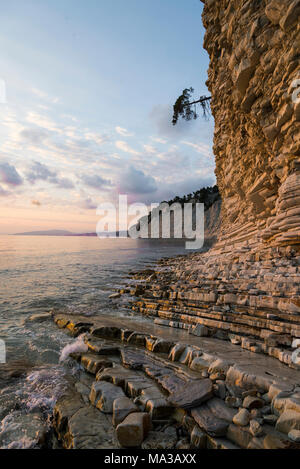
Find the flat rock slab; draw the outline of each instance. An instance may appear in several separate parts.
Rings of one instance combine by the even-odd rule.
[[[204,404],[199,407],[192,409],[191,414],[194,419],[201,429],[210,435],[214,437],[218,437],[225,436],[229,425],[226,421],[219,418],[215,416],[206,404]]]
[[[111,418],[105,415],[95,408],[91,406],[85,406],[72,416],[68,422],[68,430],[65,435],[64,440],[64,446],[68,449],[110,449],[119,447],[115,438],[111,421]]]
[[[90,351],[96,354],[108,356],[119,355],[120,353],[120,347],[112,342],[108,342],[92,337],[88,337],[85,341]]]
[[[211,379],[204,379],[202,380],[197,380],[186,383],[179,388],[169,397],[169,401],[174,405],[181,408],[186,409],[192,409],[200,405],[210,399],[213,395],[213,385]]]

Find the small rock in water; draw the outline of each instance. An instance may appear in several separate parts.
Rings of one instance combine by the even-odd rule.
[[[109,299],[117,299],[121,298],[121,294],[119,293],[113,293],[115,294],[111,294],[109,297]]]
[[[33,322],[37,322],[40,323],[49,320],[53,319],[52,318],[52,313],[43,313],[41,314],[35,314],[29,317],[29,321]]]

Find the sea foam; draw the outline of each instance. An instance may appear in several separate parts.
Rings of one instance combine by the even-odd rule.
[[[71,354],[80,353],[84,353],[88,351],[88,347],[86,343],[84,341],[85,334],[79,336],[76,341],[72,343],[65,346],[61,353],[59,361],[62,362],[66,361],[66,360]]]

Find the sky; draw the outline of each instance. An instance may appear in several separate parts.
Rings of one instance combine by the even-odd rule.
[[[37,230],[62,229],[77,232],[95,231],[97,220],[96,208],[99,204],[117,200],[118,194],[127,194],[129,202],[153,203],[186,194],[215,182],[212,147],[213,131],[213,119],[181,122],[174,128],[171,123],[173,103],[185,87],[194,86],[196,97],[208,93],[205,83],[207,78],[208,57],[203,48],[204,29],[201,22],[202,4],[199,0],[25,0],[11,0],[2,4],[0,22],[0,234]]]

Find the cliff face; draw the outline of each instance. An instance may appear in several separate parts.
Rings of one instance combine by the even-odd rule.
[[[223,199],[221,232],[218,246],[223,250],[232,249],[232,245],[265,243],[279,246],[300,245],[300,100],[295,92],[300,83],[300,0],[204,0],[203,21],[207,31],[204,45],[210,57],[208,86],[212,94],[212,110],[215,120],[214,152],[216,157],[216,168],[217,182]]]

